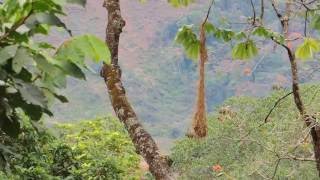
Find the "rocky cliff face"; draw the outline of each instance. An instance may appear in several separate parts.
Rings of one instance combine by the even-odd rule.
[[[200,22],[206,11],[206,4],[204,0],[187,8],[176,9],[169,6],[166,0],[150,0],[146,3],[140,3],[136,0],[122,0],[121,3],[123,16],[126,21],[126,26],[122,34],[120,44],[120,63],[123,70],[123,79],[127,94],[135,109],[144,124],[151,133],[156,136],[158,141],[169,147],[170,140],[183,136],[189,124],[194,105],[195,88],[197,77],[197,64],[186,58],[183,53],[182,48],[174,44],[174,36],[181,24]],[[285,87],[289,82],[290,75],[286,59],[278,53],[273,53],[273,44],[266,45],[264,52],[256,60],[248,62],[238,62],[232,61],[228,50],[230,46],[226,44],[222,44],[209,39],[211,43],[209,50],[209,61],[207,65],[207,101],[209,112],[228,97],[235,95],[248,95],[261,96],[267,93],[273,85],[280,85]],[[99,65],[93,65],[92,69],[96,72],[88,72],[88,81],[82,81],[70,80],[69,87],[64,91],[71,101],[67,104],[56,104],[54,120],[65,121],[101,116],[108,113],[113,113],[110,107],[104,82],[99,76]],[[88,4],[85,9],[74,6],[67,8],[68,15],[65,19],[68,26],[75,34],[91,33],[105,38],[106,12],[102,6],[103,0],[87,0]],[[226,0],[217,4],[212,16],[219,17],[230,14],[228,10],[234,0]],[[68,36],[54,33],[51,39],[56,45]],[[318,63],[311,63],[303,66],[305,70]],[[243,7],[238,7],[239,12]]]

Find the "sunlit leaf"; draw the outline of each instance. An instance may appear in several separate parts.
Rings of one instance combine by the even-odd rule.
[[[194,0],[168,0],[169,3],[174,7],[180,7],[187,6],[192,3],[196,1]]]
[[[320,52],[320,42],[314,39],[310,38],[306,38],[303,43],[299,46],[298,47],[295,53],[296,57],[302,59],[308,59],[313,58],[314,54]]]
[[[110,52],[108,48],[104,42],[95,36],[91,35],[82,35],[69,40],[62,44],[58,50],[56,54],[56,58],[60,60],[68,59],[77,64],[81,65],[85,64],[85,58],[93,59],[96,63],[97,62],[101,61],[108,64],[111,62],[111,57]]]
[[[248,40],[248,41],[240,43],[235,46],[232,51],[232,55],[233,59],[238,59],[242,60],[245,59],[249,59],[257,55],[258,54],[258,50],[255,44],[252,40]]]
[[[193,31],[192,28],[192,26],[188,25],[186,26],[184,26],[178,30],[178,32],[175,38],[175,41],[183,46],[186,51],[187,56],[192,59],[197,59],[199,55],[200,43],[197,37]]]

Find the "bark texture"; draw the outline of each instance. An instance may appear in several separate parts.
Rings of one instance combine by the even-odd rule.
[[[316,161],[316,165],[318,172],[320,178],[320,129],[319,125],[316,121],[316,117],[311,116],[307,114],[305,107],[301,98],[299,86],[298,71],[296,60],[295,56],[290,48],[287,49],[287,50],[291,66],[292,80],[292,90],[295,104],[301,116],[305,122],[306,126],[310,128],[310,133],[311,135],[314,148],[314,154]]]
[[[206,110],[205,83],[205,64],[208,60],[208,55],[206,45],[206,39],[205,26],[208,20],[210,13],[212,7],[214,3],[214,0],[212,0],[210,4],[205,18],[201,25],[200,30],[200,50],[199,71],[199,77],[197,93],[196,107],[192,122],[192,127],[189,131],[187,135],[188,137],[192,137],[199,138],[206,137],[208,132],[208,124],[206,114]]]
[[[199,138],[206,137],[207,135],[208,127],[207,123],[205,97],[205,62],[207,61],[208,57],[207,53],[206,44],[205,30],[204,28],[205,22],[201,25],[200,32],[200,50],[199,71],[199,77],[197,93],[196,111],[193,117],[192,124],[191,136],[194,137]]]
[[[172,174],[170,170],[169,164],[167,158],[160,155],[159,149],[149,133],[147,132],[139,122],[137,116],[129,102],[126,96],[125,90],[122,84],[121,79],[121,70],[118,64],[118,54],[119,40],[122,29],[125,25],[125,21],[121,18],[120,4],[119,0],[105,0],[104,5],[108,12],[108,22],[106,32],[106,42],[111,52],[112,61],[111,65],[104,64],[101,70],[101,75],[104,79],[108,89],[108,93],[114,110],[116,114],[119,119],[125,126],[136,149],[137,153],[141,155],[146,161],[149,165],[150,172],[154,175],[156,179],[161,180],[165,180],[174,179]]]

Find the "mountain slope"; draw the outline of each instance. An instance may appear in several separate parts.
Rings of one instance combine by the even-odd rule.
[[[181,47],[177,46],[173,41],[178,28],[183,24],[199,23],[205,13],[207,1],[203,0],[198,3],[187,8],[176,9],[169,6],[166,1],[150,0],[143,4],[133,0],[123,0],[121,5],[123,16],[126,21],[126,26],[120,40],[120,62],[123,72],[123,82],[126,88],[128,97],[144,124],[164,147],[169,147],[173,139],[183,136],[189,124],[194,105],[195,89],[197,78],[197,64],[186,58]],[[213,111],[215,107],[229,97],[236,95],[262,96],[267,94],[274,85],[286,87],[290,84],[290,73],[287,59],[281,48],[276,48],[270,43],[265,44],[263,53],[253,61],[232,61],[229,53],[230,45],[220,43],[210,38],[209,61],[207,65],[207,103],[209,111]],[[69,86],[64,92],[71,99],[69,104],[58,104],[54,106],[56,116],[50,121],[67,121],[100,116],[113,112],[109,104],[106,88],[103,81],[99,76],[99,65],[93,65],[94,73],[88,72],[88,81],[80,81],[70,80]],[[73,30],[74,34],[93,33],[104,39],[106,20],[106,12],[102,6],[102,0],[89,0],[86,9],[71,6],[67,8],[68,16],[66,20],[68,26]],[[242,11],[249,14],[244,6],[240,6],[233,0],[218,1],[217,6],[213,11],[212,17],[228,16],[236,21],[246,18],[238,15]],[[303,63],[302,72],[304,77],[311,73],[310,69],[315,69],[319,64],[315,62]],[[57,44],[68,36],[63,36],[53,35],[52,41]],[[302,81],[310,81],[319,79],[318,75],[314,74],[312,78],[309,77]],[[230,14],[231,8],[240,11]],[[219,20],[215,23],[223,25]]]

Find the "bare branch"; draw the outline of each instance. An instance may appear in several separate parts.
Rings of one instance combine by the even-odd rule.
[[[274,110],[279,104],[280,102],[292,94],[293,92],[292,91],[290,92],[278,99],[270,110],[266,117],[265,116],[264,122],[267,123],[268,119],[269,118],[271,114]]]
[[[256,24],[256,12],[255,7],[253,1],[254,0],[250,0],[251,8],[252,8],[253,16],[252,25],[255,26]]]

